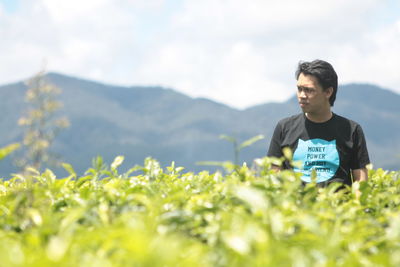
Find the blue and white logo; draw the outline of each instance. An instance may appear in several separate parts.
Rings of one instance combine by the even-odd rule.
[[[311,182],[311,175],[313,170],[315,170],[317,175],[317,182],[323,182],[328,180],[334,176],[339,166],[340,161],[338,152],[336,146],[336,140],[331,141],[327,141],[322,139],[313,139],[305,141],[301,139],[299,139],[297,148],[293,156],[293,160],[301,162],[301,170],[297,167],[294,168],[294,171],[302,173],[304,175],[300,178],[305,182]]]

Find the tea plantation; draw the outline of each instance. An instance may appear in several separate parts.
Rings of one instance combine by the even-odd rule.
[[[163,169],[155,159],[147,158],[142,166],[137,166],[125,173],[119,173],[118,168],[124,158],[118,156],[109,167],[98,157],[83,177],[77,177],[71,165],[63,164],[70,176],[57,178],[50,170],[40,173],[32,169],[24,175],[14,175],[0,180],[0,266],[9,266],[221,266],[400,266],[400,172],[388,172],[381,169],[369,171],[369,182],[355,183],[352,188],[338,190],[338,184],[322,189],[311,183],[304,187],[295,173],[288,171],[277,172],[270,169],[272,158],[257,159],[253,168],[242,166],[233,171],[211,173],[205,172],[191,173],[173,165]]]

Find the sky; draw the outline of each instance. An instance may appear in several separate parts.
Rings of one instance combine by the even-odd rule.
[[[371,83],[400,93],[400,0],[235,0],[31,0],[0,0],[0,86],[26,79],[43,69],[114,85],[131,86],[161,86],[173,89],[193,97],[205,97],[240,109],[263,103],[284,101],[293,95],[296,89],[294,73],[299,61],[322,59],[331,63],[338,74],[340,84],[356,82]]]

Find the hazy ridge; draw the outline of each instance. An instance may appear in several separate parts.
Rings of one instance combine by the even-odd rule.
[[[264,156],[275,125],[282,117],[301,112],[294,97],[283,103],[265,103],[241,111],[204,98],[192,98],[171,89],[159,87],[125,87],[109,85],[49,72],[48,79],[63,90],[58,99],[64,103],[62,113],[68,117],[71,123],[71,127],[63,131],[54,144],[53,151],[61,155],[64,161],[72,164],[79,173],[90,167],[92,158],[101,154],[109,163],[116,155],[124,155],[126,159],[123,165],[127,168],[142,163],[145,157],[151,156],[157,159],[165,166],[173,161],[189,170],[198,171],[206,167],[194,165],[197,161],[210,160],[232,160],[233,154],[232,144],[218,138],[220,134],[232,135],[242,141],[258,134],[263,134],[267,138],[242,151],[241,160],[250,162],[255,158]],[[361,123],[366,136],[371,159],[375,167],[400,170],[400,95],[372,84],[348,84],[340,86],[333,111]],[[22,136],[21,130],[17,125],[17,121],[25,108],[24,97],[26,86],[20,82],[0,87],[0,111],[3,115],[0,119],[0,146],[20,141]],[[9,159],[0,163],[0,175],[5,176],[15,171]]]

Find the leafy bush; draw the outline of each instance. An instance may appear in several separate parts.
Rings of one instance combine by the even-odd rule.
[[[118,156],[109,168],[99,157],[83,177],[78,177],[70,164],[63,165],[70,175],[58,180],[50,170],[40,173],[32,169],[25,177],[17,175],[0,183],[0,257],[2,266],[225,266],[400,266],[400,173],[380,170],[369,170],[370,181],[356,184],[351,188],[338,191],[338,185],[331,185],[327,188],[318,188],[314,183],[303,187],[298,176],[290,171],[275,172],[269,168],[273,159],[264,158],[257,161],[257,168],[250,169],[245,166],[225,175],[218,172],[211,174],[207,172],[187,173],[180,167],[172,166],[162,169],[158,162],[150,158],[146,159],[143,166],[136,166],[126,173],[118,174],[118,167],[124,160]],[[356,190],[362,191],[360,197],[355,194]]]

